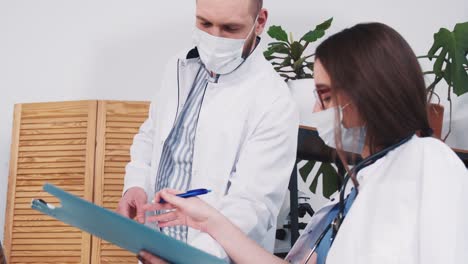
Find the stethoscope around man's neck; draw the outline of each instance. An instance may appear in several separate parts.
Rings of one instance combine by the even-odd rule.
[[[345,193],[347,184],[353,175],[357,175],[359,171],[373,164],[385,156],[391,151],[395,149],[408,142],[414,135],[414,134],[405,138],[399,142],[380,151],[366,158],[360,162],[345,174],[344,178],[344,182],[340,190],[339,208],[339,212],[337,216],[327,228],[323,231],[314,244],[309,254],[304,262],[306,264],[310,259],[320,243],[330,229],[333,228],[333,233],[331,238],[331,242],[333,242],[343,221],[345,217]],[[358,191],[357,185],[354,187],[357,195]]]

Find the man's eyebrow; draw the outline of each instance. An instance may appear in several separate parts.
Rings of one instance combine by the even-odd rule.
[[[239,28],[240,28],[244,26],[242,23],[232,22],[228,22],[221,25],[224,27]],[[195,17],[199,20],[204,21],[202,22],[207,22],[212,23],[212,22],[205,18],[199,15],[198,15]]]
[[[196,16],[197,19],[205,21],[205,22],[209,22],[207,19],[199,15]]]
[[[244,26],[244,25],[237,23],[227,23],[222,25],[225,27],[238,28],[240,28]]]

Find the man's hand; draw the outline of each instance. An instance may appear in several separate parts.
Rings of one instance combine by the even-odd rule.
[[[142,188],[138,187],[133,187],[126,191],[124,195],[119,202],[117,210],[118,213],[126,217],[133,219],[136,217],[138,222],[144,224],[145,220],[145,212],[142,207],[147,203],[147,196],[145,192]]]
[[[167,264],[167,262],[145,251],[143,251],[139,253],[138,260],[144,264]]]

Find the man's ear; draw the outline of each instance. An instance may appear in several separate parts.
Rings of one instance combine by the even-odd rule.
[[[265,28],[266,24],[268,20],[268,10],[264,8],[262,8],[259,13],[259,15],[257,21],[258,22],[255,31],[256,35],[259,36],[262,34]]]

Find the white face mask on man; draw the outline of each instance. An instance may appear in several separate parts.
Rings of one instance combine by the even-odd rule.
[[[366,131],[365,127],[361,127],[345,128],[342,122],[343,115],[341,106],[338,109],[334,108],[329,108],[329,109],[314,113],[313,117],[311,120],[312,124],[316,127],[320,137],[326,145],[336,149],[335,134],[335,111],[339,111],[340,118],[340,122],[341,136],[342,147],[344,151],[354,153],[361,154],[364,147],[366,136]]]
[[[217,74],[227,74],[234,71],[247,59],[242,57],[246,42],[254,31],[258,16],[255,19],[254,25],[248,35],[245,39],[234,39],[218,37],[211,35],[196,27],[194,32],[193,39],[199,53],[201,60],[207,69],[208,70]]]

